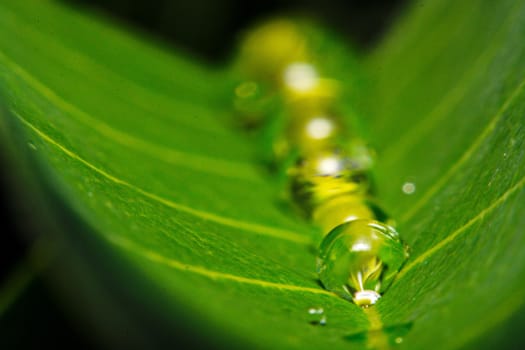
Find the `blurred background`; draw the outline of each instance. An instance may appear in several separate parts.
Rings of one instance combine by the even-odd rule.
[[[326,0],[322,1],[304,0],[223,0],[219,1],[207,0],[175,1],[169,0],[62,0],[66,5],[104,17],[120,25],[141,32],[175,51],[198,57],[210,64],[219,65],[227,63],[240,32],[256,21],[275,14],[296,13],[308,15],[318,19],[339,33],[362,52],[371,49],[406,6],[407,0]],[[0,203],[2,210],[0,225],[0,336],[14,348],[35,348],[45,346],[64,346],[85,349],[94,347],[95,343],[84,333],[80,333],[70,318],[61,308],[59,297],[47,288],[45,281],[38,279],[31,279],[25,274],[24,263],[30,247],[31,238],[37,228],[27,225],[33,215],[31,206],[21,202],[12,184],[16,182],[16,174],[10,172],[4,151],[0,149]]]

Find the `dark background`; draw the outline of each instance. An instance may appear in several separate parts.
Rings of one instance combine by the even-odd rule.
[[[349,41],[363,47],[368,47],[374,43],[402,9],[404,0],[326,0],[322,1],[304,0],[192,0],[188,1],[158,0],[62,0],[73,5],[98,9],[153,34],[165,41],[194,53],[205,57],[210,61],[225,60],[235,44],[236,34],[244,28],[250,27],[254,21],[274,14],[295,13],[309,15],[321,20],[348,37]]]
[[[210,63],[219,65],[226,62],[235,46],[238,33],[255,21],[275,14],[296,13],[313,16],[339,32],[355,46],[363,51],[370,49],[380,38],[401,11],[407,1],[401,0],[371,0],[367,1],[335,0],[314,1],[310,0],[224,0],[220,1],[208,0],[175,1],[169,0],[61,0],[66,4],[84,11],[95,11],[155,38],[167,45],[200,57]],[[94,346],[86,336],[79,333],[71,324],[60,308],[58,298],[48,291],[43,281],[36,279],[18,299],[0,318],[0,333],[9,333],[12,348],[35,348],[43,346],[63,346],[79,348],[90,348]],[[31,221],[31,214],[22,203],[18,203],[17,192],[11,187],[17,176],[9,168],[5,152],[0,148],[0,206],[2,213],[0,217],[0,291],[12,272],[24,259],[32,234],[24,223]]]

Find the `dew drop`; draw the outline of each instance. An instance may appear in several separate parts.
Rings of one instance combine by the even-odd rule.
[[[377,203],[370,198],[364,197],[360,195],[350,195],[344,194],[326,200],[319,204],[313,211],[312,220],[323,229],[324,235],[328,234],[333,228],[343,223],[360,219],[367,219],[374,220],[386,223],[392,227],[396,224]]]
[[[310,137],[314,139],[323,139],[329,137],[332,133],[335,128],[333,121],[325,117],[315,117],[308,122],[306,126],[307,132]]]
[[[325,314],[324,313],[324,309],[320,307],[313,307],[309,309],[308,308],[308,313],[310,321],[308,322],[312,325],[316,325],[325,326],[327,322],[327,318]]]
[[[322,314],[324,313],[324,309],[322,308],[310,308],[308,311],[309,314],[312,315],[317,315]]]
[[[253,96],[257,93],[258,89],[258,85],[255,82],[251,81],[247,81],[239,84],[235,89],[235,93],[237,97],[242,98],[248,98]]]
[[[325,288],[363,307],[374,305],[388,287],[403,264],[407,257],[407,249],[400,240],[397,232],[390,226],[374,220],[359,219],[344,223],[334,228],[322,241],[317,262],[317,269],[321,282]]]
[[[37,149],[36,145],[32,142],[28,142],[29,149],[30,148],[33,150],[37,150]]]
[[[291,89],[300,92],[308,91],[316,87],[319,80],[319,76],[317,71],[315,67],[309,63],[301,62],[295,62],[286,67],[284,71],[283,79],[286,86]]]
[[[303,158],[311,157],[322,150],[327,150],[334,147],[345,132],[340,116],[333,113],[325,111],[316,106],[306,107],[310,104],[314,103],[307,100],[301,100],[301,104],[290,106],[282,119],[286,119],[282,124],[279,137],[274,142],[279,140],[279,138],[285,138],[290,146],[289,148],[294,151]]]
[[[314,208],[312,216],[313,221],[322,228],[324,234],[328,234],[332,229],[342,223],[358,219],[374,219],[374,214],[368,205],[363,200],[361,196],[349,195],[341,195],[328,200],[324,201]]]
[[[402,190],[404,194],[410,195],[416,192],[416,187],[414,183],[412,182],[405,182],[402,186]]]
[[[312,213],[313,209],[333,198],[344,195],[348,195],[365,194],[369,189],[368,164],[363,164],[357,159],[346,153],[333,151],[321,151],[300,159],[295,166],[289,169],[288,173],[290,180],[290,191],[295,202],[305,211],[309,217]]]

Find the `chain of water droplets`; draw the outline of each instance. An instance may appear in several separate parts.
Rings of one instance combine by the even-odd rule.
[[[337,63],[337,59],[350,62],[351,52],[314,24],[300,20],[277,19],[259,25],[247,33],[241,43],[235,67],[243,79],[235,88],[234,107],[245,128],[258,130],[262,144],[261,157],[285,179],[287,197],[306,217],[321,228],[323,235],[318,254],[317,268],[320,280],[325,288],[363,307],[374,305],[388,287],[408,256],[407,250],[393,226],[393,222],[375,202],[371,182],[371,170],[373,166],[373,152],[359,136],[352,120],[356,113],[349,102],[352,98],[348,87],[353,77],[350,68]],[[342,80],[335,79],[331,74],[345,74]],[[340,54],[334,59],[329,58],[331,51]]]

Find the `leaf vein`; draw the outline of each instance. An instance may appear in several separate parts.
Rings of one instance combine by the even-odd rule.
[[[406,222],[416,214],[430,199],[457,171],[462,165],[472,157],[474,153],[480,146],[485,139],[490,135],[505,112],[520,93],[525,85],[525,78],[506,100],[487,126],[463,154],[452,166],[405,214],[401,217],[401,221]]]
[[[58,40],[56,35],[43,34],[43,32],[33,28],[34,24],[23,19],[19,15],[4,8],[3,11],[9,12],[11,16],[16,17],[18,21],[24,24],[15,27],[18,32],[24,31],[29,34],[25,37],[39,37],[44,41],[46,46],[51,48],[55,53],[56,59],[62,59],[68,56],[72,57],[73,65],[69,64],[68,59],[61,62],[73,69],[77,69],[79,65],[90,67],[95,74],[91,74],[92,78],[96,78],[102,75],[106,80],[113,81],[118,81],[124,83],[125,87],[124,99],[147,111],[158,114],[158,111],[151,107],[160,104],[169,104],[173,105],[173,99],[168,96],[157,91],[152,91],[143,86],[116,72],[105,65],[101,65],[88,55],[73,49],[67,46],[62,42]],[[198,123],[189,125],[190,127],[205,131],[210,131],[209,123],[204,123],[200,122]],[[191,105],[192,108],[199,108],[198,104],[193,103],[178,99],[177,104],[182,105]],[[112,91],[114,93],[119,93],[124,90],[120,88]],[[147,94],[147,98],[142,97]]]
[[[0,58],[28,84],[51,102],[68,112],[72,115],[76,115],[78,121],[91,128],[95,129],[103,135],[121,144],[140,152],[144,152],[151,156],[168,163],[185,166],[194,170],[211,173],[225,177],[254,181],[258,179],[255,169],[246,164],[233,162],[200,155],[192,154],[157,145],[115,129],[103,122],[91,116],[77,107],[64,100],[53,91],[38,80],[28,72],[8,58],[4,53],[0,52]]]
[[[210,270],[200,266],[188,264],[163,256],[153,251],[140,247],[128,240],[120,236],[113,235],[106,237],[109,241],[118,246],[138,254],[146,258],[151,261],[164,265],[177,270],[185,271],[204,276],[213,280],[226,280],[268,288],[273,288],[275,289],[326,295],[339,298],[335,294],[320,288],[316,288],[280,283],[262,280],[250,278],[222,272]]]
[[[402,155],[407,148],[418,140],[424,132],[428,130],[444,117],[453,107],[457,106],[458,102],[462,101],[469,90],[468,88],[472,78],[475,78],[478,74],[478,72],[483,70],[482,68],[490,63],[490,59],[498,52],[499,47],[491,46],[480,54],[476,60],[462,76],[460,80],[463,84],[458,84],[452,89],[441,99],[439,104],[430,112],[428,116],[415,126],[403,136],[398,136],[398,142],[391,145],[385,153],[385,158],[390,162],[395,163],[398,157]],[[493,37],[496,38],[506,32],[508,26],[502,25],[498,31]],[[515,10],[510,12],[517,16],[521,11]],[[498,43],[499,40],[493,38],[492,42]],[[511,24],[515,22],[508,19],[507,23]]]
[[[260,224],[247,222],[225,217],[212,213],[192,208],[172,201],[142,189],[105,171],[90,163],[62,145],[40,130],[13,110],[13,114],[24,124],[45,141],[58,149],[71,158],[78,161],[88,168],[118,185],[128,188],[141,195],[173,209],[181,211],[204,219],[235,228],[290,241],[303,244],[311,243],[308,236],[298,234],[292,231],[267,226]]]
[[[406,265],[396,277],[396,281],[401,279],[409,271],[419,264],[423,262],[432,255],[437,252],[445,246],[454,241],[460,234],[464,232],[475,223],[483,218],[497,208],[507,200],[507,198],[522,188],[525,184],[525,176],[523,176],[516,184],[511,187],[495,201],[489,206],[484,209],[466,223],[439,242],[423,253]]]

